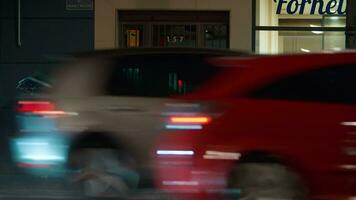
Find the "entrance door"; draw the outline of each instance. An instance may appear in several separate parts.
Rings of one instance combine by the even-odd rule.
[[[153,46],[156,47],[197,47],[197,25],[191,24],[186,25],[184,24],[162,24],[160,25],[153,25]]]

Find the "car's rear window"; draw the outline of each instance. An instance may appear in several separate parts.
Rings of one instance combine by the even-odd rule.
[[[127,56],[115,61],[112,73],[109,79],[107,90],[110,95],[135,96],[143,96],[162,97],[176,95],[183,95],[197,89],[206,82],[210,80],[213,76],[221,72],[223,68],[214,66],[206,62],[209,57],[214,57],[213,55],[209,56],[205,55],[162,55],[158,56],[152,55],[144,55],[140,56]]]
[[[52,88],[52,82],[53,84],[52,76],[50,76],[51,69],[46,69],[48,70],[44,70],[38,71],[28,76],[24,77],[17,82],[17,84],[16,89],[17,93],[28,94],[28,93],[32,94],[37,93],[47,93],[51,92]]]

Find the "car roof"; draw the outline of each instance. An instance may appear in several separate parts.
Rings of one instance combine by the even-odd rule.
[[[237,51],[225,49],[220,49],[198,48],[120,48],[118,49],[109,49],[95,50],[87,52],[77,53],[72,55],[73,58],[100,58],[113,57],[143,55],[180,55],[184,54],[185,55],[220,56],[246,56],[250,54],[243,51]]]
[[[213,81],[214,89],[208,84],[197,95],[201,97],[218,96],[225,96],[233,94],[231,93],[239,94],[243,94],[251,90],[262,86],[270,82],[286,77],[306,71],[322,68],[335,65],[352,64],[356,64],[356,51],[347,51],[343,52],[304,54],[277,55],[271,56],[247,57],[237,58],[239,57],[232,57],[213,59],[211,62],[217,65],[228,67],[232,67],[233,70],[219,76],[210,82],[210,85]]]

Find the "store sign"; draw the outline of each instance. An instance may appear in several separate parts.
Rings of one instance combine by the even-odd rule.
[[[69,10],[93,10],[93,0],[66,0],[66,9]]]
[[[347,10],[345,5],[347,0],[275,0],[273,1],[277,3],[277,7],[276,14],[280,14],[282,13],[282,9],[285,8],[286,9],[286,13],[292,15],[299,14],[301,15],[306,14],[315,15],[313,14],[326,15],[324,14],[333,15],[346,15],[346,10]],[[306,9],[306,8],[310,8],[311,9]]]

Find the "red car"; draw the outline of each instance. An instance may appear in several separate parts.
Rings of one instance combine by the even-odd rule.
[[[159,188],[170,191],[203,194],[216,194],[228,192],[237,195],[242,199],[356,199],[356,52],[336,53],[275,56],[242,59],[228,58],[211,61],[215,64],[231,68],[191,96],[166,104],[166,131],[161,134],[154,148],[154,157],[156,164],[156,183]]]

